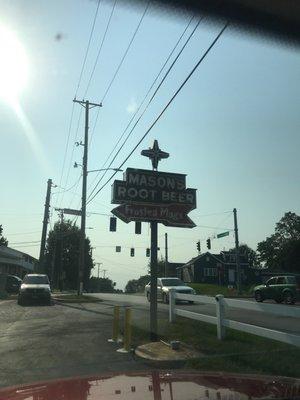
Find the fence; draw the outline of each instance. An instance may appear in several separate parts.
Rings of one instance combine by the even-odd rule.
[[[239,309],[255,311],[267,313],[276,316],[300,318],[300,307],[294,307],[290,306],[256,303],[244,300],[230,299],[225,299],[223,295],[218,295],[214,297],[198,295],[192,295],[176,293],[175,290],[170,290],[169,303],[169,321],[174,323],[176,315],[201,321],[217,325],[217,336],[220,341],[226,337],[226,327],[268,338],[290,344],[300,347],[300,335],[296,335],[288,333],[265,328],[263,327],[226,319],[226,309]],[[213,304],[216,308],[216,316],[212,316],[180,309],[176,308],[176,300],[181,300],[197,302],[205,304]]]

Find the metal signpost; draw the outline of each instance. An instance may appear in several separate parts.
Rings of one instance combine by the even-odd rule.
[[[196,208],[196,189],[186,188],[186,175],[157,171],[159,161],[169,157],[168,153],[164,152],[159,148],[157,140],[155,140],[152,148],[142,151],[141,154],[150,158],[152,164],[153,170],[149,170],[129,168],[125,171],[124,180],[115,180],[112,186],[112,204],[120,204],[112,210],[112,213],[126,223],[133,221],[146,222],[150,222],[151,232],[151,257],[150,261],[151,265],[150,271],[151,277],[150,300],[150,337],[152,341],[157,341],[157,252],[158,246],[157,242],[158,226],[158,222],[168,226],[188,228],[192,228],[196,226],[194,222],[188,217],[188,213],[192,210]]]

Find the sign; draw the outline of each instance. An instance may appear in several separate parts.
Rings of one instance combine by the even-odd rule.
[[[160,222],[167,226],[179,227],[192,228],[196,226],[192,220],[186,215],[190,211],[190,207],[186,205],[170,204],[165,205],[159,204],[122,204],[112,210],[113,214],[125,222],[128,223],[132,221],[140,221],[149,222],[153,221]]]
[[[229,231],[225,232],[222,233],[218,234],[217,233],[217,238],[221,238],[227,236],[229,236]]]
[[[196,189],[186,188],[186,175],[135,169],[127,168],[124,181],[116,180],[112,186],[112,203],[119,204],[138,204],[142,203],[155,204],[170,204],[189,205],[189,211],[196,208]]]
[[[70,209],[68,208],[64,208],[63,211],[63,213],[68,214],[81,216],[81,210]]]

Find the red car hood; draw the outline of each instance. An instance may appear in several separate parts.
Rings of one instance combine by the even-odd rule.
[[[263,399],[295,399],[300,397],[300,379],[286,378],[262,377],[251,375],[238,375],[218,373],[190,373],[156,372],[104,375],[96,377],[84,378],[76,378],[60,380],[4,389],[0,389],[0,400],[107,400],[134,400],[190,400],[194,399],[227,400],[232,399],[236,400]]]

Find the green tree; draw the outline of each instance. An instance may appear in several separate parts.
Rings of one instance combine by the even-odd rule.
[[[245,256],[245,257],[248,261],[250,266],[255,267],[259,266],[259,263],[256,251],[254,250],[246,244],[242,243],[239,246],[239,253],[241,256]],[[236,252],[235,246],[234,248],[229,249],[229,252],[234,253]]]
[[[113,293],[114,291],[114,283],[111,279],[107,278],[103,278],[91,277],[89,283],[89,289],[88,287],[89,292],[96,293]]]
[[[128,281],[126,286],[125,289],[125,293],[139,293],[144,291],[145,286],[150,280],[150,276],[148,275],[143,275],[145,276],[140,276],[140,278],[131,280]]]
[[[271,269],[278,269],[283,271],[300,273],[300,216],[291,212],[287,212],[275,226],[275,233],[268,237],[263,241],[259,243],[257,248],[259,255],[259,260]]]
[[[164,277],[165,275],[165,261],[163,257],[162,257],[158,260],[157,265],[157,271],[158,277]],[[149,260],[148,267],[148,273],[150,274],[151,263]]]
[[[4,237],[3,236],[3,228],[1,224],[0,226],[0,246],[8,246],[8,240]]]
[[[49,233],[47,238],[45,259],[46,261],[46,272],[49,276],[54,287],[59,289],[76,290],[78,286],[78,269],[79,255],[80,233],[80,229],[68,219],[62,222],[57,222]],[[93,262],[91,254],[91,247],[89,239],[86,237],[85,244],[85,262],[83,282],[83,289],[88,290],[91,269],[93,268]]]

